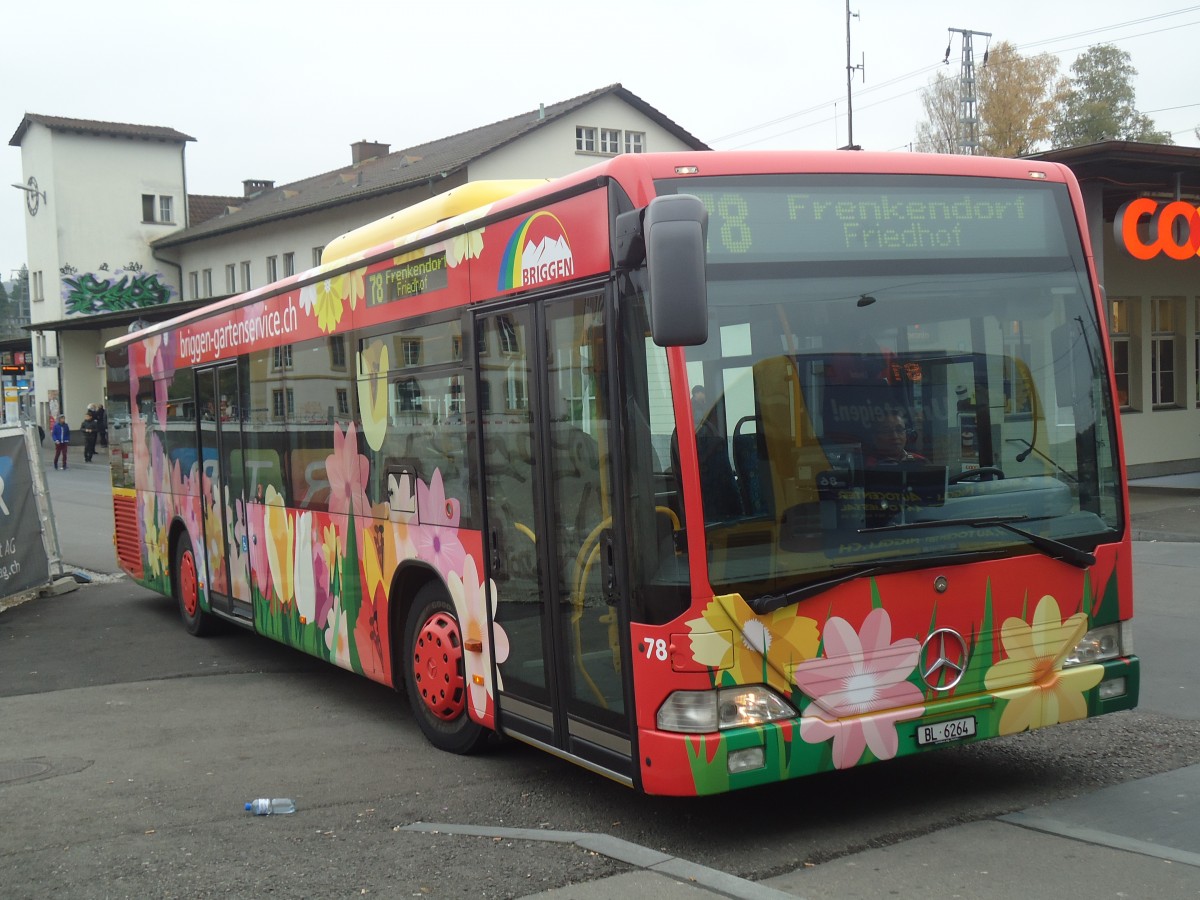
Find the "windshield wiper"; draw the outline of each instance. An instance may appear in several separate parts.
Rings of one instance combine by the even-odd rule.
[[[1013,525],[1014,521],[1026,521],[1030,518],[1025,515],[994,516],[921,521],[859,529],[857,533],[877,533],[941,527],[967,526],[976,528],[997,527],[1021,536],[1046,555],[1080,568],[1087,568],[1096,565],[1096,557],[1091,553],[1062,542]]]
[[[846,574],[822,581],[813,583],[777,594],[763,594],[750,599],[747,603],[756,614],[761,615],[779,609],[820,593],[845,582],[876,574],[883,570],[884,566],[874,565],[854,569]]]
[[[890,559],[869,565],[849,564],[833,565],[830,570],[847,572],[825,580],[807,584],[778,594],[765,594],[751,598],[747,603],[756,614],[761,615],[815,596],[839,585],[859,578],[870,577],[884,573],[907,571],[932,565],[953,564],[995,559],[1005,555],[996,548],[953,555],[912,556]]]

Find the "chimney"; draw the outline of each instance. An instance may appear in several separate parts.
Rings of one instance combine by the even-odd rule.
[[[274,185],[273,180],[251,179],[243,180],[244,198],[249,198],[266,191],[273,189]]]
[[[371,159],[387,155],[390,151],[390,144],[368,141],[364,139],[351,144],[352,156],[352,164],[356,165]]]

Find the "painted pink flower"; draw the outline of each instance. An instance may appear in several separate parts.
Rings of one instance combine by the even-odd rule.
[[[168,400],[168,389],[172,381],[175,367],[175,356],[170,334],[164,333],[149,337],[146,342],[147,366],[154,381],[156,416],[160,428],[166,420]]]
[[[462,577],[450,573],[447,582],[459,619],[464,643],[479,641],[485,649],[482,653],[469,651],[465,654],[464,665],[472,708],[478,718],[483,718],[488,712],[493,699],[492,666],[487,656],[487,626],[488,598],[491,597],[491,611],[494,615],[496,604],[496,590],[493,581],[481,583],[474,558],[466,556]],[[498,622],[493,622],[491,652],[497,664],[505,663],[511,651],[507,634]]]
[[[435,470],[429,486],[418,480],[417,491],[419,526],[411,528],[415,545],[420,558],[431,563],[444,575],[462,572],[466,553],[459,536],[460,506],[458,499],[446,499],[440,470]]]
[[[369,460],[358,452],[357,431],[353,422],[347,425],[344,435],[338,423],[334,423],[334,452],[326,458],[326,472],[330,487],[329,508],[330,513],[350,514],[356,512],[360,514],[371,508],[365,490],[369,475]]]
[[[799,689],[813,699],[801,721],[801,737],[811,744],[833,739],[833,763],[838,770],[857,764],[867,746],[879,760],[894,758],[898,748],[897,723],[920,716],[924,711],[922,691],[907,680],[918,663],[921,643],[910,637],[892,643],[890,617],[884,608],[875,608],[867,615],[859,633],[843,618],[832,617],[823,632],[824,658],[803,661],[794,668],[793,677]]]
[[[418,512],[421,523],[453,527],[458,527],[460,522],[460,503],[458,499],[446,498],[442,477],[440,469],[435,469],[428,487],[421,481],[417,481],[417,492]]]
[[[329,566],[318,539],[313,548],[313,571],[315,583],[315,610],[314,621],[318,623],[325,623],[334,603],[330,582],[330,571]]]
[[[260,501],[246,504],[251,568],[254,582],[261,596],[269,602],[271,595],[272,583],[267,548],[268,537],[266,532],[265,505]]]

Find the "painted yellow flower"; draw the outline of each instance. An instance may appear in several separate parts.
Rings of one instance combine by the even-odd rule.
[[[1104,667],[1095,665],[1062,668],[1063,660],[1087,629],[1087,616],[1081,612],[1062,620],[1058,604],[1054,597],[1046,595],[1039,600],[1031,624],[1015,617],[1007,619],[1002,625],[1001,638],[1007,657],[990,668],[985,678],[985,686],[1007,702],[1001,717],[999,733],[1010,734],[1087,717],[1087,705],[1084,693],[1100,682]]]
[[[485,230],[481,228],[449,239],[446,243],[446,264],[452,268],[457,266],[465,259],[477,258],[481,255],[484,245],[483,234]]]
[[[730,670],[736,684],[747,684],[764,682],[787,694],[791,689],[789,674],[798,663],[815,657],[820,643],[817,623],[812,619],[797,615],[794,605],[757,617],[738,594],[715,597],[703,611],[702,617],[688,622],[694,661],[702,665],[721,670]]]
[[[373,523],[361,529],[359,540],[360,551],[363,563],[363,585],[365,597],[372,600],[376,597],[376,593],[384,584],[384,573],[385,564],[381,557],[381,547],[376,544],[374,531],[377,526]]]
[[[267,537],[267,554],[273,582],[282,607],[290,605],[293,598],[293,585],[294,563],[293,553],[295,524],[284,505],[284,499],[272,486],[268,486],[264,504],[265,529]]]
[[[358,301],[365,297],[365,283],[366,267],[361,267],[343,276],[343,299],[349,300],[351,310],[357,309]]]
[[[368,445],[373,450],[378,451],[383,445],[387,430],[387,376],[389,365],[389,355],[386,341],[378,340],[370,343],[358,354],[358,368],[359,374],[357,385],[359,404],[362,416],[362,430]]]
[[[144,517],[144,541],[146,548],[146,559],[150,575],[159,575],[166,571],[166,549],[164,540],[165,530],[160,528],[152,512]],[[147,494],[142,496],[149,497],[151,505],[153,502],[153,495]]]
[[[347,276],[341,275],[318,282],[316,288],[316,298],[314,305],[318,321],[318,328],[327,333],[331,333],[336,327],[340,321],[344,311],[343,298],[346,294],[345,283]]]
[[[336,528],[332,523],[323,527],[321,534],[321,540],[320,549],[323,554],[326,567],[329,572],[333,572],[339,559],[340,551],[340,543]]]

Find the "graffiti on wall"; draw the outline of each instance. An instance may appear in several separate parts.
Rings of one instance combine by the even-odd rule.
[[[147,273],[141,263],[130,262],[110,273],[107,263],[102,264],[96,272],[79,272],[73,266],[64,265],[60,270],[65,315],[87,315],[148,307],[168,303],[176,292],[159,273]]]

